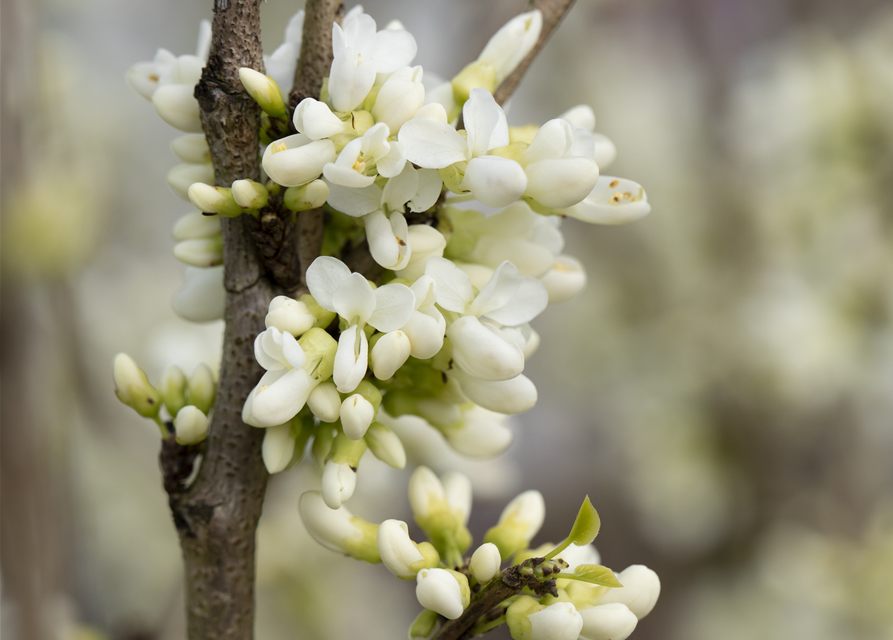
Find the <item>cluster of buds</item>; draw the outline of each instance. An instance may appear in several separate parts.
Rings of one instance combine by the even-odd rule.
[[[121,353],[114,359],[114,374],[115,394],[122,403],[134,409],[139,415],[154,420],[158,425],[164,438],[170,435],[169,428],[173,427],[177,442],[182,445],[196,444],[207,438],[209,427],[209,417],[216,395],[216,383],[214,373],[206,364],[199,365],[188,379],[180,368],[174,365],[165,368],[156,386],[150,383],[146,374],[128,355]]]

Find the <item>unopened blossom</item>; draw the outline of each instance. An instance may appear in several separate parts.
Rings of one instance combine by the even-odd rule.
[[[580,202],[564,209],[559,209],[558,213],[586,222],[597,224],[615,225],[626,224],[641,219],[650,213],[651,208],[644,190],[639,184],[627,179],[601,175],[589,194]]]
[[[491,458],[501,453],[508,447],[512,440],[512,433],[505,425],[508,415],[494,412],[474,404],[470,404],[462,408],[462,419],[457,425],[442,429],[442,433],[452,448],[458,453],[469,458],[482,459]]]
[[[626,640],[637,627],[638,619],[625,604],[617,603],[611,603],[597,606],[577,609],[583,620],[583,625],[579,636],[580,640]]]
[[[153,417],[157,415],[161,405],[161,397],[158,391],[150,384],[144,371],[136,365],[135,361],[128,355],[119,352],[114,360],[113,372],[116,395],[121,402],[129,406],[142,416],[147,417]]]
[[[176,165],[170,169],[166,175],[166,180],[168,185],[173,193],[182,200],[189,201],[188,192],[191,185],[197,183],[213,184],[214,180],[214,172],[212,164],[208,162],[205,163],[183,163]]]
[[[434,257],[442,257],[446,246],[446,239],[440,231],[428,225],[410,225],[408,229],[408,237],[407,242],[412,248],[411,254],[404,268],[397,272],[396,276],[412,281],[416,281],[423,275],[427,261]]]
[[[417,544],[409,537],[407,523],[397,520],[385,520],[379,527],[377,536],[378,550],[382,561],[389,571],[402,580],[414,580],[420,570],[434,568],[439,562],[440,558],[435,549],[428,543]]]
[[[409,354],[418,359],[424,359],[431,358],[439,352],[443,345],[446,323],[442,313],[435,307],[436,297],[436,286],[434,280],[429,276],[422,275],[410,286],[415,296],[415,309],[409,321],[403,328],[403,332],[407,338],[410,350]]]
[[[595,599],[594,604],[620,603],[627,606],[637,619],[641,619],[650,613],[656,603],[660,593],[660,580],[654,571],[643,565],[632,565],[617,574],[617,579],[624,587],[610,589]]]
[[[550,304],[561,302],[569,299],[578,293],[585,287],[587,279],[583,264],[577,259],[568,255],[557,256],[551,268],[539,278],[548,293],[548,299]]]
[[[173,307],[175,312],[184,319],[194,322],[206,322],[222,319],[224,314],[226,293],[223,283],[223,266],[202,269],[187,266],[184,273],[185,284],[175,295],[173,299]]]
[[[542,27],[542,14],[538,9],[517,15],[504,25],[491,37],[479,56],[477,60],[488,64],[494,68],[497,86],[509,75],[514,71],[521,62],[531,51],[539,38]]]
[[[326,164],[335,160],[335,148],[333,142],[327,139],[312,140],[304,134],[299,133],[276,140],[267,146],[262,158],[263,169],[272,180],[285,187],[300,186],[318,178]]]
[[[466,577],[458,572],[437,568],[420,570],[416,576],[417,582],[416,595],[420,604],[427,609],[433,610],[450,620],[459,618],[470,600],[470,592]]]
[[[335,361],[333,379],[340,392],[348,393],[354,390],[363,378],[368,366],[368,341],[363,328],[367,323],[382,332],[394,331],[407,323],[413,313],[414,295],[406,285],[395,283],[384,285],[374,290],[362,275],[353,272],[341,261],[331,257],[319,257],[309,267],[307,273],[307,285],[314,298],[322,308],[336,313],[350,324],[340,335]]]
[[[525,595],[512,603],[506,611],[506,620],[514,640],[577,640],[583,625],[582,617],[571,602],[556,602],[548,606],[543,605],[533,598]]]
[[[364,437],[369,449],[376,458],[396,469],[404,469],[406,464],[406,453],[401,440],[392,430],[380,422],[374,422],[366,432]]]
[[[542,526],[545,516],[545,505],[541,492],[534,490],[528,490],[515,497],[504,509],[496,526],[488,530],[484,538],[486,542],[492,542],[498,547],[503,558],[507,558],[519,550],[529,547],[531,541]]]
[[[302,301],[285,296],[276,296],[270,303],[265,320],[266,328],[275,327],[281,331],[289,333],[296,337],[300,336],[314,326],[316,318],[307,308],[306,304]]]
[[[485,543],[476,549],[471,558],[469,569],[473,577],[481,584],[485,584],[495,577],[499,571],[501,563],[501,557],[498,549],[493,543]]]
[[[182,445],[196,444],[204,440],[207,435],[209,427],[209,423],[207,415],[193,405],[186,405],[179,410],[173,419],[177,442]]]
[[[378,526],[353,515],[346,507],[331,509],[325,503],[320,492],[312,491],[302,494],[299,503],[300,515],[308,532],[318,543],[327,548],[372,563],[380,562],[377,547],[377,532]]]
[[[333,381],[329,380],[320,384],[313,389],[308,397],[307,404],[311,411],[321,422],[328,423],[333,423],[339,419],[342,401]]]
[[[378,91],[372,113],[376,121],[384,123],[388,126],[393,135],[397,134],[403,124],[415,116],[420,107],[424,104],[425,91],[422,81],[423,75],[422,66],[404,67],[391,74]]]
[[[209,147],[203,133],[181,135],[171,141],[171,149],[176,156],[183,162],[188,163],[207,163],[211,161]]]
[[[377,379],[382,380],[390,379],[402,365],[406,362],[410,355],[412,346],[409,337],[404,331],[397,330],[383,334],[373,347],[370,354],[370,368]]]
[[[183,215],[176,223],[172,230],[172,236],[174,240],[178,242],[193,239],[213,238],[222,235],[222,230],[219,217],[213,216],[205,216],[201,212],[196,211]]]
[[[511,415],[522,413],[532,408],[536,403],[538,396],[536,388],[532,381],[522,374],[508,380],[496,381],[482,380],[466,373],[455,367],[448,374],[449,378],[456,381],[460,385],[462,393],[471,401],[491,411]]]
[[[591,134],[592,156],[602,171],[614,162],[617,154],[617,149],[613,142],[605,135],[595,132],[595,125],[596,121],[594,113],[591,107],[587,105],[579,105],[558,116],[576,128],[580,127]]]
[[[300,411],[313,387],[310,376],[302,368],[305,362],[305,353],[293,335],[281,331],[275,327],[270,327],[258,335],[255,341],[255,356],[258,362],[266,371],[254,390],[250,393],[243,409],[243,421],[254,426],[268,427],[285,423]]]
[[[340,418],[345,435],[351,439],[358,440],[364,436],[375,417],[375,408],[372,403],[361,395],[355,393],[343,400],[340,410]]]
[[[356,486],[358,468],[360,459],[367,448],[366,442],[362,439],[351,439],[344,433],[338,433],[335,437],[331,450],[324,465],[321,484],[323,500],[331,509],[336,509],[352,497]]]

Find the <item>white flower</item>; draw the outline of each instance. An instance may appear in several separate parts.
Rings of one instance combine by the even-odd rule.
[[[423,275],[427,261],[433,257],[442,257],[446,246],[446,238],[436,229],[427,225],[410,225],[408,229],[408,237],[407,242],[412,248],[411,254],[405,267],[397,272],[396,276],[412,281],[416,281]]]
[[[276,296],[270,303],[264,324],[268,328],[273,327],[297,337],[309,330],[317,320],[308,310],[304,302],[285,296]]]
[[[434,280],[429,276],[423,275],[414,282],[411,288],[415,296],[415,309],[409,321],[403,328],[403,332],[407,336],[410,347],[410,355],[419,359],[431,358],[439,352],[443,345],[446,323],[442,314],[435,305],[436,299],[436,286]]]
[[[578,610],[583,620],[583,625],[579,636],[581,640],[625,640],[634,630],[638,621],[637,617],[625,605],[618,603],[611,603]]]
[[[568,563],[569,567],[563,571],[568,572],[573,572],[577,566],[584,564],[600,564],[601,561],[600,554],[592,544],[581,546],[575,544],[571,544],[557,556]]]
[[[296,130],[306,135],[313,140],[317,140],[352,131],[350,125],[332,112],[328,105],[313,98],[306,98],[297,105],[294,113],[293,120]]]
[[[290,421],[288,423],[271,427],[265,430],[264,439],[262,445],[262,457],[268,473],[273,474],[283,471],[288,467],[295,453],[296,436]]]
[[[391,519],[381,523],[378,530],[377,541],[379,554],[384,564],[389,571],[402,580],[410,580],[415,579],[420,569],[435,567],[440,558],[429,543],[416,544],[409,536],[406,522]]]
[[[377,526],[355,516],[345,507],[331,509],[325,503],[320,492],[313,491],[302,494],[299,503],[300,515],[308,532],[317,542],[328,549],[370,562],[380,561],[377,550]]]
[[[523,194],[550,208],[568,207],[582,201],[593,190],[599,175],[599,167],[592,158],[591,134],[580,127],[575,129],[566,121],[561,119],[553,119],[543,125],[523,154],[521,160],[527,179],[527,187]]]
[[[185,240],[177,243],[173,250],[174,257],[184,264],[199,268],[207,268],[223,264],[223,241],[222,236],[213,236],[208,238],[198,238]]]
[[[471,90],[471,96],[462,110],[467,133],[464,137],[449,124],[430,118],[415,118],[404,124],[398,135],[398,139],[403,145],[404,154],[409,161],[426,168],[441,169],[459,163],[466,163],[461,189],[471,191],[480,202],[491,207],[504,207],[518,199],[527,187],[527,178],[522,167],[513,160],[487,154],[490,150],[510,144],[504,111],[498,106],[490,93],[481,87]]]
[[[370,366],[376,378],[380,380],[386,380],[392,377],[396,372],[409,358],[411,351],[411,341],[405,332],[397,330],[382,335],[372,349],[370,356]]]
[[[185,283],[173,298],[172,305],[175,312],[184,319],[194,322],[206,322],[222,319],[225,311],[226,292],[223,283],[223,266],[205,269],[186,267],[184,274]]]
[[[653,609],[660,594],[660,580],[654,571],[643,565],[632,565],[617,574],[617,579],[624,587],[610,589],[596,599],[595,604],[618,603],[626,605],[638,619],[642,619]]]
[[[169,125],[179,130],[189,133],[197,133],[203,131],[200,116],[200,107],[194,96],[194,84],[168,84],[159,87],[152,95],[152,103],[157,114]]]
[[[542,311],[547,303],[547,294],[541,283],[533,278],[519,275],[517,269],[509,262],[501,263],[485,287],[475,296],[469,277],[450,261],[443,258],[431,258],[426,267],[426,274],[435,281],[437,302],[442,308],[464,315],[448,327],[446,334],[453,344],[453,356],[456,366],[473,377],[490,381],[508,380],[518,376],[524,368],[523,343],[519,344],[513,333],[507,332],[491,322],[483,323],[480,318],[490,319],[502,325],[513,326],[528,322]]]
[[[405,67],[394,72],[384,83],[379,90],[372,111],[375,121],[385,123],[393,134],[397,134],[403,124],[412,118],[424,103],[425,90],[422,83],[423,71],[421,66]]]
[[[462,420],[458,426],[452,426],[442,430],[443,434],[452,448],[458,453],[469,458],[482,459],[491,458],[501,453],[508,447],[512,440],[512,433],[505,425],[508,416],[494,412],[476,405],[470,405],[462,409]]]
[[[339,419],[342,402],[334,383],[329,379],[315,387],[308,397],[307,404],[311,411],[321,422],[332,423]]]
[[[169,186],[175,195],[185,201],[189,201],[188,190],[191,185],[198,182],[209,184],[213,184],[214,180],[214,172],[213,167],[210,162],[207,163],[183,163],[176,165],[170,169],[166,175],[166,180]]]
[[[461,575],[444,569],[434,568],[419,571],[416,578],[417,582],[416,593],[419,603],[425,608],[436,612],[448,619],[455,619],[461,616],[467,603],[467,599],[463,597],[463,587],[458,580]],[[466,578],[465,590],[468,589]]]
[[[542,14],[538,9],[518,15],[513,18],[499,29],[490,39],[479,56],[477,60],[489,64],[495,69],[497,85],[513,72],[524,58],[528,55],[539,38],[542,26]]]
[[[265,72],[268,76],[272,77],[284,91],[288,91],[293,84],[296,65],[300,54],[304,17],[304,11],[300,10],[290,18],[285,30],[284,41],[272,54],[263,56]]]
[[[356,488],[357,472],[347,464],[334,462],[330,460],[325,463],[321,481],[322,495],[327,506],[334,509],[338,508],[352,496]]]
[[[354,390],[365,375],[368,363],[368,342],[363,328],[367,323],[380,331],[387,333],[405,325],[413,313],[414,296],[411,290],[404,285],[395,283],[382,286],[374,290],[366,279],[359,274],[353,273],[341,261],[331,257],[318,257],[307,270],[307,286],[321,308],[337,313],[350,325],[341,333],[335,358],[333,379],[340,393],[348,393]]]
[[[361,104],[375,83],[377,74],[390,74],[409,64],[417,53],[417,45],[411,34],[404,30],[385,30],[376,32],[375,20],[360,11],[350,13],[344,18],[343,25],[333,24],[332,40],[333,58],[328,84],[328,89],[332,106],[336,111],[346,112],[354,109]]]
[[[580,127],[591,134],[592,142],[592,156],[598,165],[600,170],[607,168],[616,159],[617,149],[613,142],[605,135],[594,132],[596,120],[592,109],[587,105],[577,105],[558,117],[570,123],[575,128]]]
[[[327,139],[314,141],[304,134],[295,134],[275,141],[268,145],[263,155],[262,161],[263,169],[272,180],[285,187],[300,186],[318,178],[326,164],[335,160],[335,150],[334,143]]]
[[[573,604],[568,602],[557,602],[529,615],[530,633],[527,637],[531,640],[577,640],[583,625],[581,614],[577,611]]]
[[[222,232],[219,216],[207,216],[197,211],[183,215],[175,224],[172,231],[172,238],[178,242],[191,239],[210,238],[220,236]]]
[[[129,69],[125,79],[130,87],[144,98],[151,101],[155,93],[160,86],[175,84],[185,84],[193,87],[199,80],[202,68],[208,59],[211,37],[211,25],[209,20],[200,21],[196,55],[185,55],[177,56],[165,49],[159,49],[152,61],[138,63]]]
[[[417,170],[406,163],[401,172],[387,181],[383,189],[374,183],[360,189],[352,189],[332,185],[328,201],[331,206],[351,216],[362,216],[371,253],[376,262],[388,269],[397,270],[405,268],[409,263],[412,251],[407,224],[403,214],[406,207],[415,212],[425,211],[435,204],[440,194],[442,183],[438,172],[431,170]]]
[[[378,123],[367,130],[362,137],[356,138],[345,146],[335,161],[324,165],[323,174],[330,184],[356,189],[372,185],[375,179],[375,171],[385,177],[391,177],[400,173],[403,169],[405,162],[399,143],[392,143],[388,141],[390,133],[387,123]]]
[[[255,357],[266,372],[246,400],[243,410],[242,419],[247,424],[260,427],[269,427],[283,424],[296,415],[303,407],[310,393],[317,382],[302,368],[305,363],[304,351],[293,336],[274,327],[270,327],[258,335],[255,341]]]
[[[495,577],[499,571],[501,563],[501,557],[498,549],[493,543],[485,543],[476,549],[471,558],[469,569],[472,575],[478,583],[483,584],[487,583]]]
[[[340,418],[345,435],[352,440],[358,440],[364,436],[375,417],[375,409],[371,402],[359,394],[353,394],[345,399],[341,405],[340,412]]]
[[[464,395],[473,402],[491,411],[512,415],[525,412],[534,406],[537,400],[537,389],[530,379],[522,374],[509,380],[499,381],[489,381],[479,379],[465,373],[460,369],[454,368],[448,374],[451,379],[455,379],[459,384]]]
[[[199,164],[211,162],[209,147],[203,133],[180,135],[171,142],[171,149],[180,160],[186,163],[194,163]]]
[[[630,180],[607,176],[600,176],[590,193],[580,202],[557,212],[588,223],[613,225],[626,224],[643,218],[650,212],[651,208],[643,188],[638,184]]]
[[[552,304],[564,301],[579,293],[585,287],[587,279],[585,271],[581,262],[577,259],[568,255],[561,255],[556,258],[552,267],[539,278],[548,293],[548,302]]]

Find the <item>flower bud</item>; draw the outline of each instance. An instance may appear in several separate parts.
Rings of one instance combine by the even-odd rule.
[[[370,450],[376,458],[396,469],[403,469],[406,464],[406,454],[401,439],[383,424],[379,422],[373,422],[367,431],[364,437]]]
[[[472,555],[469,567],[471,574],[479,584],[485,584],[494,578],[499,573],[501,562],[501,557],[498,549],[493,543],[485,543],[477,548]]]
[[[212,371],[206,364],[201,364],[197,366],[189,380],[187,390],[187,397],[190,404],[195,406],[204,413],[208,413],[213,405],[216,394],[216,385]]]
[[[305,98],[296,107],[293,118],[293,122],[297,131],[308,136],[311,140],[317,140],[325,138],[330,138],[339,134],[350,133],[350,122],[345,122],[333,113],[327,104],[312,98]]]
[[[380,337],[372,348],[370,355],[370,362],[373,373],[378,380],[389,380],[396,372],[409,358],[412,347],[408,336],[403,331],[397,330],[386,333]]]
[[[223,266],[205,269],[186,267],[185,274],[185,284],[175,295],[172,302],[173,309],[180,317],[193,322],[205,322],[222,319],[224,314],[225,308],[226,291],[223,285]]]
[[[286,296],[276,296],[270,303],[268,312],[265,318],[265,324],[266,328],[273,326],[284,332],[288,332],[297,337],[306,332],[314,326],[316,319],[308,310],[305,303]]]
[[[378,529],[377,540],[379,554],[382,561],[391,573],[402,580],[413,580],[421,569],[427,569],[436,567],[440,560],[438,553],[430,543],[425,542],[418,544],[411,540],[408,533],[408,528],[405,522],[391,519],[382,522]]]
[[[391,133],[395,135],[403,124],[414,116],[423,103],[425,96],[425,90],[422,81],[423,70],[421,66],[402,68],[391,74],[381,87],[376,98],[372,113],[377,122],[383,122],[387,124]]]
[[[438,230],[426,225],[409,225],[408,230],[408,244],[413,247],[408,264],[401,270],[397,272],[398,277],[413,281],[424,275],[426,264],[431,257],[442,257],[446,246],[446,239]]]
[[[516,497],[506,506],[501,515],[497,525],[488,530],[484,538],[485,542],[492,542],[498,547],[502,558],[506,559],[518,551],[529,547],[531,541],[543,524],[545,515],[545,505],[541,492],[534,490],[529,490]]]
[[[285,192],[283,196],[283,201],[286,207],[292,211],[298,212],[322,207],[328,198],[330,192],[328,184],[321,180],[314,180],[306,185],[289,187]]]
[[[548,293],[549,304],[561,302],[571,298],[581,291],[586,286],[586,274],[582,264],[579,260],[567,255],[562,255],[557,257],[552,268],[539,278]]]
[[[149,382],[145,372],[136,365],[132,358],[120,352],[114,359],[113,373],[115,386],[115,393],[119,400],[132,408],[143,417],[152,418],[156,417],[161,406],[161,395]]]
[[[198,211],[194,211],[183,216],[175,223],[172,232],[173,239],[178,242],[195,239],[213,238],[221,235],[222,231],[219,217],[213,216],[207,216]]]
[[[495,71],[496,83],[500,83],[517,68],[520,63],[532,50],[539,38],[542,27],[542,14],[538,9],[516,16],[499,29],[490,39],[478,58],[478,62],[485,62],[492,66]]]
[[[171,143],[171,149],[174,153],[182,162],[199,164],[211,162],[210,152],[208,144],[203,133],[195,133],[177,137]]]
[[[371,403],[361,395],[355,393],[344,400],[341,405],[340,416],[345,435],[352,440],[357,440],[362,439],[375,417],[375,409]]]
[[[378,526],[353,515],[346,507],[331,509],[326,505],[321,494],[315,491],[303,493],[300,499],[299,506],[301,517],[308,532],[318,543],[327,548],[373,564],[380,562],[377,545],[377,532]]]
[[[307,371],[315,381],[321,382],[331,378],[334,365],[334,359],[337,348],[337,342],[325,330],[314,327],[304,332],[298,341],[304,352],[306,359],[303,369]]]
[[[415,520],[441,554],[446,556],[449,549],[457,549],[461,554],[470,546],[471,536],[466,526],[471,506],[471,490],[470,483],[466,477],[458,473],[445,474],[443,483],[428,467],[420,466],[412,475],[409,485],[409,497]]]
[[[264,433],[264,438],[262,446],[262,457],[268,473],[273,474],[283,471],[288,467],[294,454],[295,444],[295,437],[291,421],[284,424],[267,428]]]
[[[175,365],[170,365],[163,371],[158,383],[158,389],[162,401],[170,416],[176,416],[180,409],[186,405],[186,389],[187,381],[185,375],[181,369]]]
[[[321,422],[328,423],[336,422],[340,418],[341,399],[333,382],[329,380],[318,385],[310,394],[307,401],[307,405],[311,411]]]
[[[469,375],[458,369],[453,369],[449,375],[459,383],[463,394],[471,401],[489,410],[500,413],[513,415],[529,410],[537,402],[537,390],[531,380],[522,374],[509,380],[499,381],[485,381]]]
[[[498,85],[496,68],[488,62],[482,61],[475,61],[468,65],[456,76],[452,80],[451,84],[455,102],[459,105],[463,105],[469,98],[471,90],[475,88],[483,88],[492,94]]]
[[[279,87],[274,79],[248,67],[240,67],[239,72],[240,80],[248,93],[266,113],[273,117],[284,118],[287,114],[285,104]]]
[[[579,636],[581,640],[625,640],[634,630],[638,621],[637,617],[624,604],[616,603],[611,603],[578,610],[583,620],[583,625]]]
[[[507,418],[504,414],[496,413],[475,405],[470,405],[470,408],[463,409],[462,420],[458,425],[441,429],[444,436],[452,448],[458,453],[466,457],[477,459],[488,459],[500,454],[509,446],[513,438],[512,433],[504,424]]]
[[[416,618],[409,629],[409,636],[410,640],[419,639],[424,639],[430,637],[433,632],[439,617],[437,613],[427,609],[423,609]]]
[[[446,337],[450,339],[453,346],[453,357],[457,366],[463,371],[476,378],[488,381],[498,381],[509,380],[521,374],[524,367],[523,351],[499,328],[489,323],[484,323],[474,316],[469,315],[461,317],[450,325],[446,331]]]
[[[207,268],[223,264],[223,243],[222,236],[188,240],[177,243],[173,249],[174,258],[187,265],[199,268]]]
[[[442,480],[446,501],[452,511],[459,519],[462,524],[467,524],[470,515],[472,504],[472,487],[470,479],[465,475],[456,471],[450,471],[443,475]]]
[[[282,186],[290,187],[303,185],[319,177],[325,164],[336,161],[335,144],[329,139],[313,141],[304,134],[296,134],[272,142],[265,151],[262,160],[263,169],[271,179]]]
[[[194,96],[195,86],[183,84],[168,84],[157,88],[152,96],[152,104],[158,114],[166,123],[175,128],[188,133],[199,133],[203,131],[200,116],[200,110],[198,102]]]
[[[420,570],[416,577],[417,582],[416,593],[419,603],[425,608],[436,612],[451,620],[459,618],[470,601],[470,592],[466,577],[461,573],[438,568]]]
[[[232,183],[232,198],[241,209],[254,210],[263,208],[268,203],[269,194],[265,186],[255,181],[247,179],[237,180]]]
[[[506,620],[512,636],[516,640],[577,640],[583,625],[583,619],[572,603],[566,602],[557,602],[548,606],[543,606],[533,598],[529,596],[522,596],[510,605],[506,612]]]
[[[194,163],[182,163],[171,168],[166,175],[166,179],[169,186],[175,195],[183,200],[189,201],[188,190],[193,183],[201,183],[212,184],[214,181],[214,173],[213,166],[209,163],[198,164]]]
[[[327,424],[320,424],[316,431],[311,449],[311,453],[320,471],[324,470],[326,461],[331,451],[335,437],[335,431],[333,427]]]
[[[186,405],[179,410],[173,420],[177,442],[182,445],[186,445],[197,444],[206,438],[209,430],[209,421],[207,415],[195,406],[191,405]]]
[[[201,182],[196,182],[189,186],[187,193],[190,202],[198,209],[203,212],[221,215],[227,217],[236,217],[244,212],[232,197],[232,189],[212,186]]]
[[[329,457],[325,464],[322,479],[322,494],[326,504],[333,509],[337,509],[352,496],[355,489],[359,461],[367,446],[364,440],[353,440],[340,432],[335,438]]]
[[[601,563],[601,558],[599,553],[592,544],[580,546],[576,544],[571,544],[557,555],[559,558],[565,561],[569,565],[563,572],[573,572],[578,565],[592,564],[597,565]]]
[[[654,571],[643,565],[632,565],[617,574],[617,579],[624,586],[620,588],[611,588],[597,599],[597,604],[618,603],[625,604],[639,620],[645,617],[654,608],[660,593],[660,579]]]

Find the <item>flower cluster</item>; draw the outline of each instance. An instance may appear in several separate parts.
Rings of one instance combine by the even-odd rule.
[[[332,27],[332,65],[319,95],[289,106],[280,88],[291,83],[300,49],[303,13],[296,14],[287,26],[284,43],[264,60],[267,74],[245,67],[239,73],[243,87],[261,108],[261,182],[242,178],[225,187],[213,186],[214,176],[193,90],[208,54],[207,25],[203,24],[197,56],[175,56],[163,50],[128,73],[128,81],[169,124],[187,133],[171,145],[182,162],[167,174],[172,191],[196,207],[174,225],[175,257],[187,265],[186,284],[174,299],[175,310],[190,321],[222,318],[224,305],[222,217],[271,216],[293,221],[300,212],[323,209],[325,223],[321,254],[306,267],[306,294],[278,295],[268,305],[264,331],[255,337],[254,355],[265,372],[243,403],[242,422],[265,430],[262,457],[270,474],[293,469],[308,449],[321,471],[321,491],[304,493],[299,506],[307,529],[321,545],[369,562],[381,562],[400,579],[417,581],[417,597],[426,610],[414,626],[414,635],[427,638],[438,618],[461,617],[474,594],[499,578],[502,563],[512,559],[531,586],[553,581],[507,603],[504,618],[515,638],[625,638],[654,604],[660,584],[652,571],[634,566],[619,574],[623,585],[599,561],[590,539],[571,547],[529,549],[546,513],[541,494],[530,490],[512,501],[468,561],[471,488],[468,478],[456,473],[439,478],[420,466],[410,481],[410,499],[416,522],[430,540],[416,544],[404,522],[389,519],[377,525],[352,515],[344,505],[354,494],[360,462],[367,451],[393,468],[407,465],[403,443],[389,425],[398,416],[415,415],[432,424],[461,455],[485,459],[501,453],[513,439],[505,420],[534,406],[538,391],[523,370],[541,340],[530,324],[549,305],[569,299],[586,285],[582,262],[564,253],[563,218],[617,225],[641,218],[651,210],[641,185],[600,173],[617,155],[613,143],[595,130],[595,117],[590,107],[579,105],[542,125],[512,126],[494,95],[498,86],[533,49],[543,26],[539,10],[517,16],[496,33],[478,58],[449,82],[434,81],[413,63],[417,41],[397,22],[382,29],[358,6]],[[210,402],[196,402],[179,369],[167,371],[157,392],[129,359],[119,376],[119,397],[142,415],[156,419],[163,399],[182,443],[197,442],[207,433]],[[340,258],[365,249],[375,266],[355,273]]]

